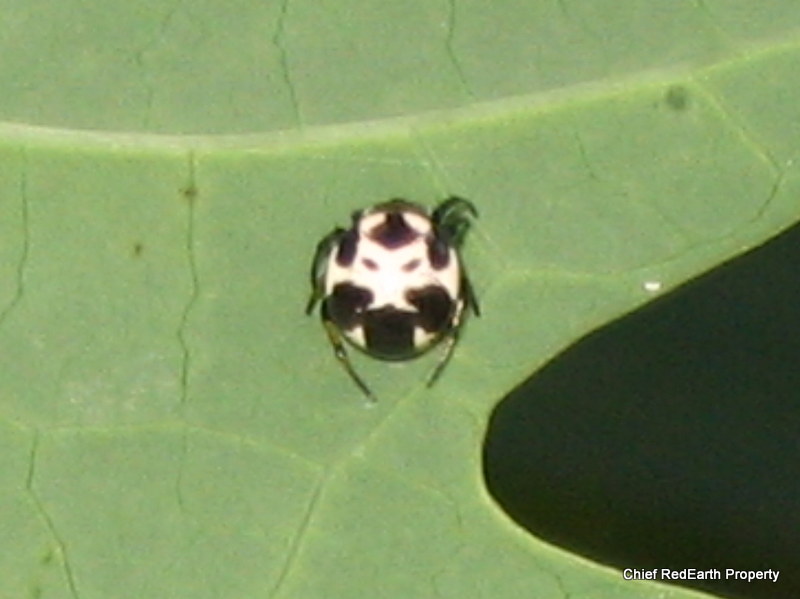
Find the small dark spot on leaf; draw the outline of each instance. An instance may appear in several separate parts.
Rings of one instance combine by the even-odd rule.
[[[664,99],[667,106],[674,111],[684,111],[688,109],[689,105],[689,99],[690,99],[688,90],[684,87],[679,85],[673,85],[668,88]]]
[[[132,249],[133,255],[135,258],[141,257],[142,254],[144,249],[144,246],[142,242],[135,242]]]
[[[42,555],[40,559],[40,564],[44,566],[51,564],[53,561],[55,556],[55,552],[53,548],[48,548]]]
[[[180,189],[180,192],[183,198],[189,203],[193,203],[196,198],[198,194],[198,190],[196,186],[192,183]]]

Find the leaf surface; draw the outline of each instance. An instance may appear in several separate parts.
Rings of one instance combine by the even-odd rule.
[[[752,2],[414,2],[393,6],[378,2],[148,2],[106,5],[38,0],[7,6],[0,71],[0,356],[1,527],[12,550],[0,556],[0,595],[13,597],[361,597],[693,597],[693,591],[624,581],[620,574],[555,549],[521,532],[490,502],[481,478],[481,442],[489,413],[500,397],[566,346],[592,329],[776,234],[796,220],[800,203],[797,142],[800,107],[797,82],[799,9],[789,0],[756,7]],[[332,357],[319,324],[302,313],[308,292],[307,270],[316,241],[355,210],[396,195],[431,204],[452,193],[471,198],[482,213],[464,251],[485,314],[471,321],[444,377],[429,391],[423,384],[436,355],[393,366],[354,355],[356,366],[375,389],[380,403],[370,410]]]

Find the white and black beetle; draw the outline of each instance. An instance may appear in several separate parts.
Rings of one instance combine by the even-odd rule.
[[[372,402],[376,398],[350,362],[341,337],[369,355],[384,360],[396,361],[414,358],[443,342],[442,355],[428,381],[428,387],[434,383],[451,357],[467,309],[479,316],[479,306],[458,252],[477,210],[470,201],[458,197],[450,197],[437,206],[431,213],[422,206],[402,199],[393,199],[352,214],[352,226],[348,229],[336,228],[318,243],[311,270],[312,292],[305,313],[310,314],[321,300],[320,315],[336,357],[355,383]]]

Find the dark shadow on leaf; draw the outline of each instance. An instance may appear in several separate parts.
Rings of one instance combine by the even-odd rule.
[[[794,599],[800,596],[800,228],[796,227],[762,247],[719,268],[655,302],[582,339],[504,399],[492,416],[484,451],[484,470],[490,492],[510,516],[537,536],[617,568],[721,569],[722,580],[675,582],[730,597],[753,599]],[[780,570],[779,582],[725,580],[725,570]]]

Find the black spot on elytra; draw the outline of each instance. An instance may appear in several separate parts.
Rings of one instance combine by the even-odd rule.
[[[401,267],[404,272],[412,272],[417,269],[418,269],[421,264],[420,260],[415,258],[405,264]]]
[[[348,330],[359,324],[362,314],[373,298],[373,294],[367,289],[348,283],[340,283],[335,285],[330,296],[325,299],[322,306],[322,315],[324,319],[331,321],[341,329]]]
[[[358,239],[358,233],[353,228],[344,233],[339,241],[336,257],[336,261],[339,266],[346,267],[352,265],[356,255]]]
[[[432,268],[436,270],[440,270],[448,266],[450,258],[448,243],[437,237],[433,236],[427,240],[428,258]]]
[[[408,225],[402,213],[396,212],[387,212],[383,223],[374,227],[368,235],[377,243],[388,249],[394,249],[405,246],[412,242],[418,237],[418,233]]]
[[[432,285],[417,289],[411,289],[406,294],[406,300],[419,311],[417,315],[417,324],[428,332],[436,332],[443,331],[448,327],[451,320],[454,304],[446,290],[441,287]]]
[[[363,321],[365,340],[369,353],[377,357],[388,360],[404,359],[415,353],[414,342],[414,328],[416,316],[414,313],[402,311],[392,307],[385,307],[365,313]]]

